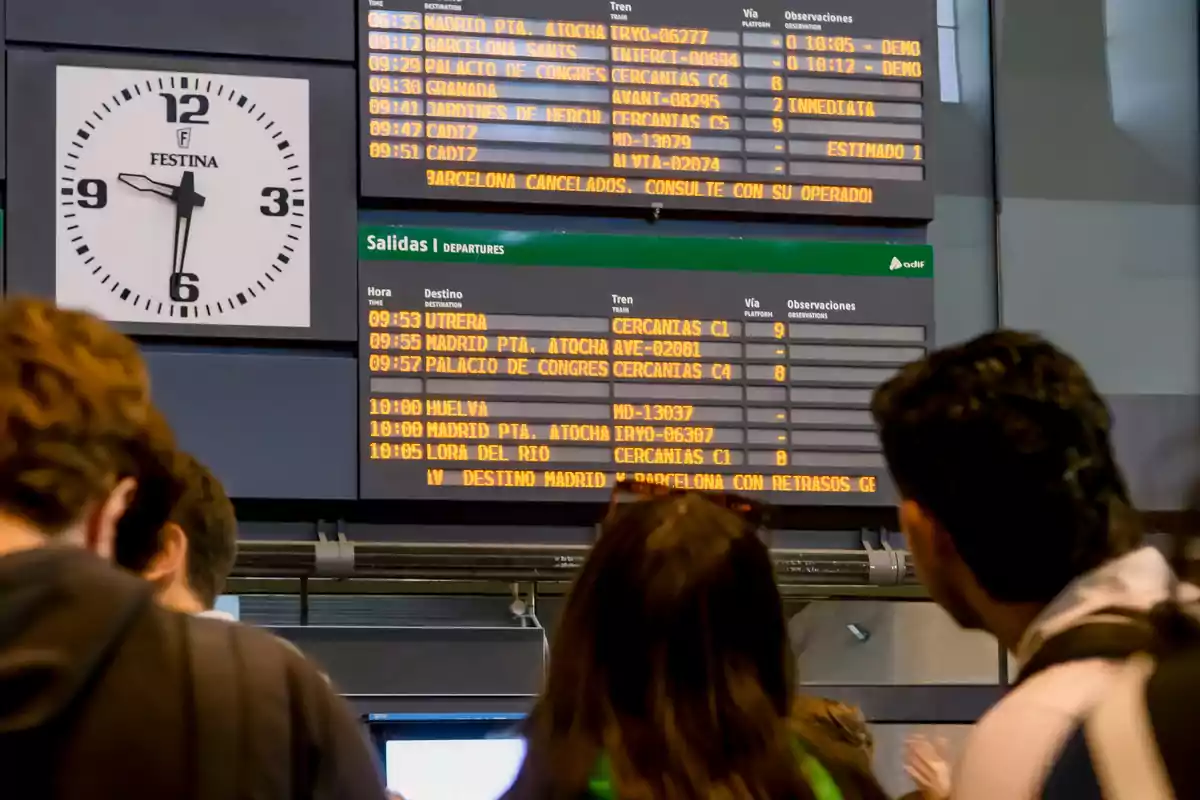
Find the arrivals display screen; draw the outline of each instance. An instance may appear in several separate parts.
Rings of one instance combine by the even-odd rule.
[[[872,390],[904,363],[921,357],[933,341],[932,251],[927,246],[782,240],[718,239],[369,227],[360,230],[360,491],[365,499],[603,500],[616,480],[627,476],[681,487],[758,494],[782,504],[887,504],[894,498],[867,408]]]
[[[661,207],[697,210],[929,219],[933,210],[927,167],[928,95],[936,84],[935,0],[843,0],[834,4],[795,0],[744,3],[727,0],[663,0],[623,3],[612,0],[463,0],[436,4],[405,0],[360,0],[361,190],[368,197]]]

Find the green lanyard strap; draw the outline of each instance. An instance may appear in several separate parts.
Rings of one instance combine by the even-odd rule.
[[[800,765],[801,771],[813,792],[816,800],[843,800],[843,796],[833,777],[820,761],[806,752],[797,744],[797,749],[801,752]]]
[[[594,800],[616,800],[615,794],[612,783],[610,759],[606,753],[602,753],[599,758],[588,783],[589,793]]]
[[[814,794],[816,800],[843,800],[843,796],[832,776],[820,761],[806,752],[797,741],[793,746],[798,756],[801,772]],[[617,800],[613,786],[611,764],[608,754],[601,754],[588,784],[589,793],[593,800]]]

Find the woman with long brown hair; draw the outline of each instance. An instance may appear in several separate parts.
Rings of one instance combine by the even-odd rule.
[[[792,662],[783,610],[767,549],[757,535],[761,520],[757,505],[733,496],[677,492],[628,482],[620,487],[643,496],[636,502],[614,504],[565,604],[552,650],[547,684],[527,723],[527,758],[505,800],[836,800],[844,796],[836,778],[787,727],[793,691]]]

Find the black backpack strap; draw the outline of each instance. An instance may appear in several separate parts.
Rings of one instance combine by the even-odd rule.
[[[1200,704],[1200,630],[1194,629],[1189,633],[1181,636],[1174,651],[1162,657],[1154,674],[1149,677],[1145,689],[1147,710],[1162,760],[1177,798],[1200,798],[1200,760],[1196,756],[1196,709]],[[1197,611],[1194,606],[1190,610],[1193,614]]]
[[[193,784],[196,800],[239,800],[243,798],[295,797],[293,746],[293,694],[286,653],[269,635],[222,620],[195,619],[189,625],[194,680],[197,747]]]
[[[244,770],[242,783],[245,798],[285,798],[305,796],[302,790],[295,787],[294,776],[297,765],[293,757],[293,737],[301,734],[293,728],[293,717],[296,707],[292,676],[288,666],[291,656],[274,637],[260,630],[236,624],[226,623],[234,632],[246,696],[243,712],[247,733],[242,745]]]
[[[1161,604],[1148,614],[1158,635],[1154,652],[1131,657],[1117,678],[1106,688],[1103,698],[1089,713],[1063,749],[1045,784],[1042,800],[1151,800],[1155,798],[1200,798],[1200,760],[1196,759],[1195,732],[1195,709],[1200,703],[1200,623],[1195,605]]]
[[[1068,629],[1047,639],[1024,665],[1014,686],[1019,686],[1033,676],[1054,666],[1081,660],[1099,659],[1123,661],[1138,653],[1153,650],[1158,637],[1147,613],[1121,609],[1106,609],[1095,613],[1092,620]]]
[[[1042,800],[1105,800],[1088,745],[1084,728],[1080,725],[1060,752],[1058,758],[1044,782],[1041,796]]]

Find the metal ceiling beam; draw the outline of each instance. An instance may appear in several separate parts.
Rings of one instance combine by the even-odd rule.
[[[487,584],[525,582],[568,585],[590,549],[585,545],[548,545],[352,542],[339,535],[335,541],[322,537],[317,541],[241,541],[234,576],[239,579],[323,578],[357,582],[366,581]],[[772,549],[778,581],[783,589],[813,589],[820,593],[873,588],[912,589],[916,583],[904,551],[874,548],[866,541],[862,550],[804,549]]]

